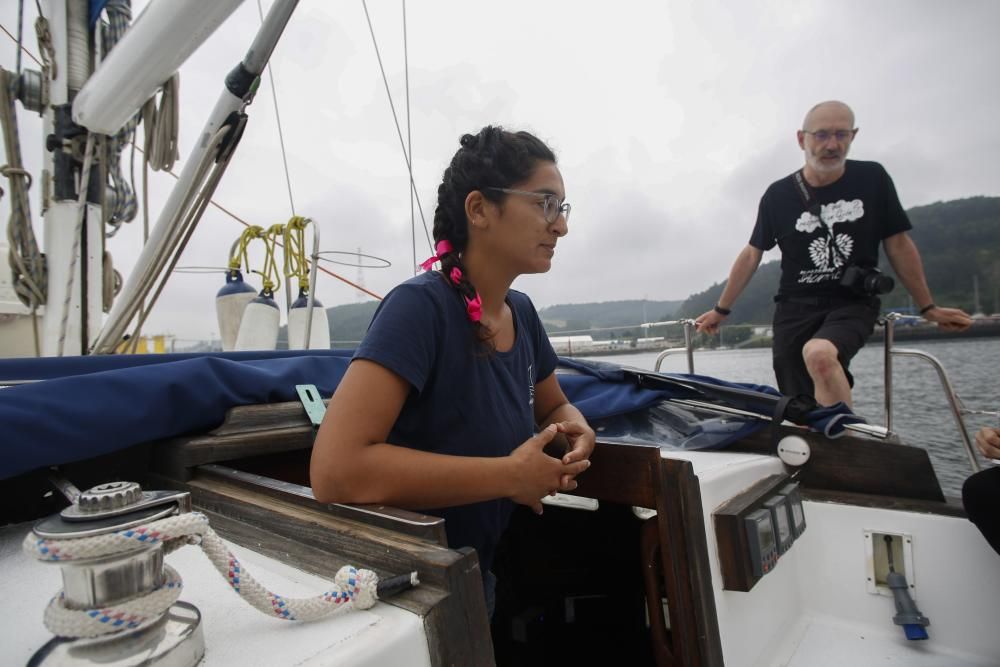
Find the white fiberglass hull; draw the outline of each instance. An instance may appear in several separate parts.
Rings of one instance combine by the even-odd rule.
[[[761,667],[779,665],[793,667],[904,665],[908,667],[994,666],[1000,664],[1000,645],[994,621],[1000,616],[1000,577],[996,576],[1000,560],[967,518],[841,503],[804,501],[807,530],[778,561],[776,567],[747,592],[724,590],[713,517],[716,508],[760,479],[786,471],[778,458],[749,454],[692,452],[664,452],[664,457],[688,459],[693,463],[701,488],[714,595],[724,661],[727,666]],[[907,535],[910,549],[908,581],[913,599],[930,622],[927,641],[906,641],[902,628],[892,623],[895,610],[893,598],[867,584],[871,555],[865,531]]]

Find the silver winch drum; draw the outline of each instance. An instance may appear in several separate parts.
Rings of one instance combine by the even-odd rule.
[[[133,629],[124,629],[94,637],[79,638],[55,637],[38,650],[27,665],[32,666],[99,664],[106,667],[148,665],[183,667],[196,664],[204,657],[205,648],[200,612],[191,604],[178,600],[161,615]],[[40,521],[33,530],[37,538],[67,540],[115,533],[173,515],[188,512],[192,509],[188,492],[164,491],[143,491],[139,485],[131,482],[113,482],[100,485],[76,495],[72,504],[61,512]],[[163,543],[159,541],[113,555],[58,562],[62,572],[64,602],[67,609],[86,610],[102,609],[147,594],[164,584]]]

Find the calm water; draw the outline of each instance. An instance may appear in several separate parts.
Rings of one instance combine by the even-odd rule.
[[[929,363],[921,359],[895,356],[893,362],[893,427],[907,444],[927,448],[945,494],[960,495],[961,483],[972,471],[937,374]],[[942,363],[956,391],[968,409],[1000,410],[1000,339],[981,338],[968,340],[920,341],[897,344],[897,348],[916,349],[934,356]],[[770,348],[742,350],[698,351],[694,356],[695,372],[734,381],[774,385]],[[855,411],[877,424],[884,424],[884,368],[882,343],[872,343],[861,351],[852,363],[851,370],[855,377]],[[592,358],[620,364],[653,369],[658,352]],[[682,354],[666,358],[660,369],[665,372],[687,372],[686,357]],[[998,426],[996,417],[972,415],[965,419],[971,435],[983,425]]]

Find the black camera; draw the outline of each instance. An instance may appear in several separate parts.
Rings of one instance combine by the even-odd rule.
[[[854,264],[847,267],[841,276],[840,285],[861,296],[875,296],[888,293],[894,288],[894,280],[889,276],[885,275],[878,269],[874,267],[866,267]]]

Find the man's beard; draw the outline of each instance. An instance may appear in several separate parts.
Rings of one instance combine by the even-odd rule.
[[[808,160],[810,165],[816,172],[823,173],[828,173],[837,171],[843,168],[846,158],[846,154],[839,154],[835,162],[825,161],[822,158],[829,156],[810,154]]]

